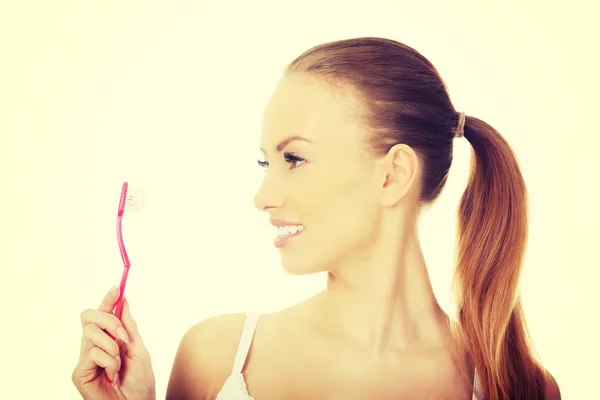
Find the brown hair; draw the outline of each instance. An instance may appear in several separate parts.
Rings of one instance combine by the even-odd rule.
[[[481,393],[489,400],[508,399],[543,400],[546,372],[533,356],[517,289],[527,236],[527,191],[518,163],[510,146],[495,128],[477,118],[469,116],[465,119],[464,136],[472,145],[473,155],[469,182],[460,202],[458,218],[458,257],[454,283],[457,305],[458,327],[453,326],[456,343],[467,355],[467,360],[462,360],[463,373],[467,364],[474,366],[478,374]],[[336,41],[319,45],[307,50],[287,66],[284,76],[301,74],[315,77],[332,87],[354,92],[363,106],[360,119],[368,128],[364,146],[375,156],[384,156],[394,144],[403,143],[413,148],[422,160],[423,166],[421,202],[430,203],[438,197],[446,182],[453,155],[453,141],[460,116],[451,103],[445,84],[434,66],[416,50],[396,41],[380,38],[367,37]]]

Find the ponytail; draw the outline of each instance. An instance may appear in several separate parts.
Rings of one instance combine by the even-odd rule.
[[[458,216],[458,257],[453,286],[458,305],[457,313],[459,328],[455,332],[459,346],[467,351],[468,358],[477,373],[479,394],[487,400],[511,399],[544,400],[545,372],[530,351],[527,329],[517,288],[528,234],[527,213],[527,191],[517,160],[510,146],[494,128],[477,118],[467,117],[463,135],[472,145],[473,155],[468,184],[460,202]]]

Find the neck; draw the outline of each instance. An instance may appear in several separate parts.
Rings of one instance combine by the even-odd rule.
[[[368,350],[370,357],[378,357],[389,350],[396,351],[444,346],[447,335],[446,316],[436,300],[428,275],[424,258],[415,231],[399,235],[391,235],[395,240],[379,242],[361,256],[353,258],[364,260],[343,263],[333,272],[328,272],[327,288],[316,297],[321,315],[321,326],[334,336],[349,340]]]

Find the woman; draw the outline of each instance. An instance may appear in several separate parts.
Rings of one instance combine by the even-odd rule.
[[[323,44],[306,51],[289,65],[264,112],[262,139],[266,176],[254,200],[257,208],[270,214],[272,224],[282,227],[274,244],[280,248],[283,266],[291,275],[328,271],[328,284],[322,292],[292,307],[267,315],[223,315],[200,322],[184,334],[176,355],[167,393],[167,399],[472,399],[560,399],[558,385],[530,353],[517,286],[527,235],[526,186],[510,146],[497,131],[481,120],[455,111],[440,75],[427,59],[406,45],[382,38],[360,38]],[[84,337],[80,361],[72,378],[84,398],[154,398],[154,379],[149,356],[126,303],[121,323],[110,313],[119,291],[109,292],[99,309],[83,312]],[[417,233],[419,211],[438,197],[446,181],[451,162],[454,138],[463,136],[471,143],[474,155],[471,176],[459,208],[458,257],[455,281],[458,320],[453,324],[435,299]],[[118,346],[103,330],[117,337]]]

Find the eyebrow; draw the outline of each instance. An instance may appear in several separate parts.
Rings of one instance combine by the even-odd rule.
[[[276,147],[277,152],[281,152],[288,144],[294,141],[304,141],[309,143],[313,143],[310,139],[300,136],[290,136],[279,143]],[[266,153],[262,147],[261,146],[260,151],[261,151],[266,154]]]

